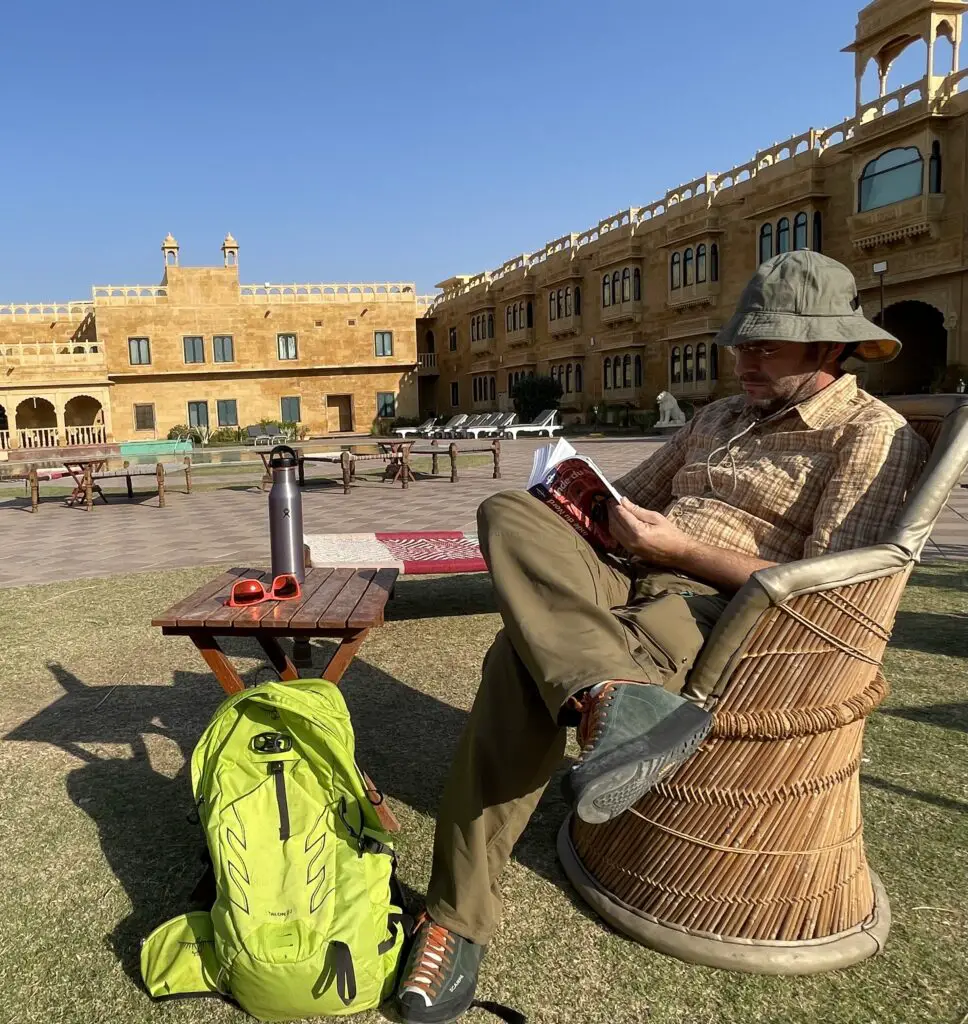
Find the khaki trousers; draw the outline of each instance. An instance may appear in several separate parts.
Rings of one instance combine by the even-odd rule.
[[[525,492],[505,491],[485,500],[478,512],[479,539],[490,570],[504,627],[485,657],[481,684],[455,755],[438,814],[427,907],[437,922],[474,942],[488,943],[501,918],[499,877],[549,781],[564,756],[566,734],[558,715],[570,695],[609,678],[655,683],[677,692],[728,599],[710,586],[673,573],[648,571],[621,560],[603,560],[563,519]]]

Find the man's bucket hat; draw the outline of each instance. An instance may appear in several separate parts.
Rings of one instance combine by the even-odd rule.
[[[762,264],[745,289],[733,316],[714,340],[720,346],[734,346],[753,341],[855,343],[853,357],[868,362],[886,362],[895,358],[901,350],[901,341],[866,318],[859,303],[855,280],[849,269],[835,260],[813,251],[799,250],[779,255]]]

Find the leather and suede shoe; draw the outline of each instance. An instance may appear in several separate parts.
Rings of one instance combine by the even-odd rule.
[[[695,753],[713,726],[713,715],[689,701],[656,685],[612,679],[590,690],[580,699],[581,720],[578,726],[578,740],[582,747],[581,758],[563,778],[564,791],[578,817],[591,824],[601,824],[623,813],[662,779]]]
[[[410,953],[397,986],[396,1008],[405,1024],[443,1024],[457,1019],[469,1009],[474,1000],[479,969],[485,947],[467,940],[432,920],[427,914],[423,914],[417,924]]]

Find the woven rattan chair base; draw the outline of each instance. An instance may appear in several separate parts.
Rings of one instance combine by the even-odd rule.
[[[671,926],[623,903],[603,888],[584,866],[571,840],[571,817],[563,823],[558,835],[557,852],[566,875],[582,897],[602,919],[619,931],[647,947],[686,962],[746,973],[780,975],[809,975],[845,968],[866,959],[883,949],[891,926],[891,911],[886,891],[874,872],[869,872],[874,888],[874,909],[869,918],[854,928],[828,937],[802,941],[777,941],[751,940],[691,931],[680,926]]]

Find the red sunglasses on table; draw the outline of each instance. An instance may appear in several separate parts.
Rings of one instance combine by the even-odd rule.
[[[258,579],[241,579],[233,583],[227,605],[231,607],[239,607],[255,605],[270,600],[284,601],[301,598],[301,585],[294,574],[281,574],[273,579],[270,589],[267,591],[265,585]]]

